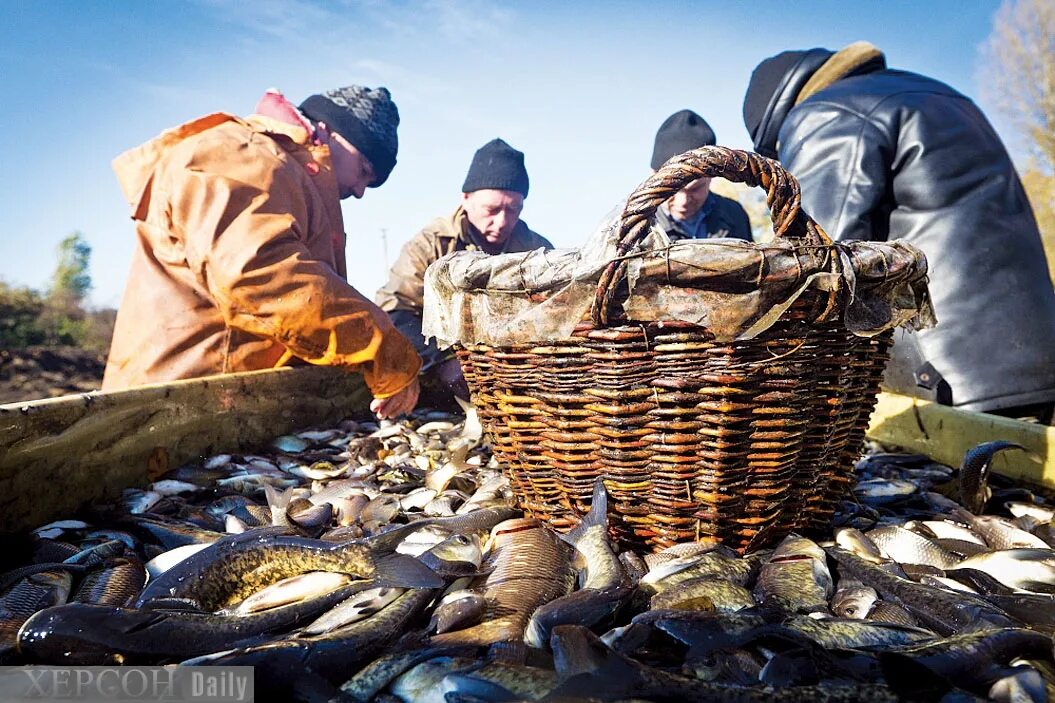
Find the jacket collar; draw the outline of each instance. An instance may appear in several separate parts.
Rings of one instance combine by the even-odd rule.
[[[806,83],[799,91],[795,101],[795,106],[818,92],[830,86],[842,78],[860,73],[884,69],[886,65],[884,53],[869,42],[857,41],[834,54],[815,71]]]
[[[301,145],[306,145],[314,141],[314,128],[310,121],[280,92],[273,88],[267,91],[257,104],[255,113],[247,120],[267,132],[282,135]]]

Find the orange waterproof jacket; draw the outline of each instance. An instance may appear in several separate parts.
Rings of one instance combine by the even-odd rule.
[[[113,165],[136,224],[137,242],[105,372],[104,391],[159,381],[275,367],[293,356],[313,364],[341,366],[361,371],[376,398],[398,393],[416,377],[422,362],[411,344],[393,326],[388,316],[346,282],[345,239],[336,178],[332,172],[328,147],[311,144],[306,128],[258,115],[245,119],[219,112],[191,121],[117,157]]]

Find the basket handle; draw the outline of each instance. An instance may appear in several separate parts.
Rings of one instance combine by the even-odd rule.
[[[722,177],[730,181],[765,188],[775,236],[802,240],[815,245],[830,245],[831,240],[821,227],[801,209],[800,186],[796,179],[775,161],[750,152],[715,146],[707,146],[675,156],[647,179],[628,197],[620,222],[619,239],[616,259],[609,263],[601,275],[591,311],[594,326],[605,326],[608,322],[611,302],[626,273],[628,262],[624,257],[639,246],[650,230],[650,223],[658,207],[693,180],[705,177]]]

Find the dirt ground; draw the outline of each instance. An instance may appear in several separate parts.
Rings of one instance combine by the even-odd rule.
[[[30,347],[22,349],[0,349],[0,404],[38,399],[97,390],[101,384],[106,357],[74,347]]]

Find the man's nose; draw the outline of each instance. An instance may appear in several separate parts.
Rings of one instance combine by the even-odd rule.
[[[365,195],[366,187],[365,185],[357,185],[353,187],[353,196],[357,199],[361,199]]]
[[[504,229],[507,219],[506,214],[504,211],[496,214],[493,219],[493,223],[498,230],[500,231]]]

